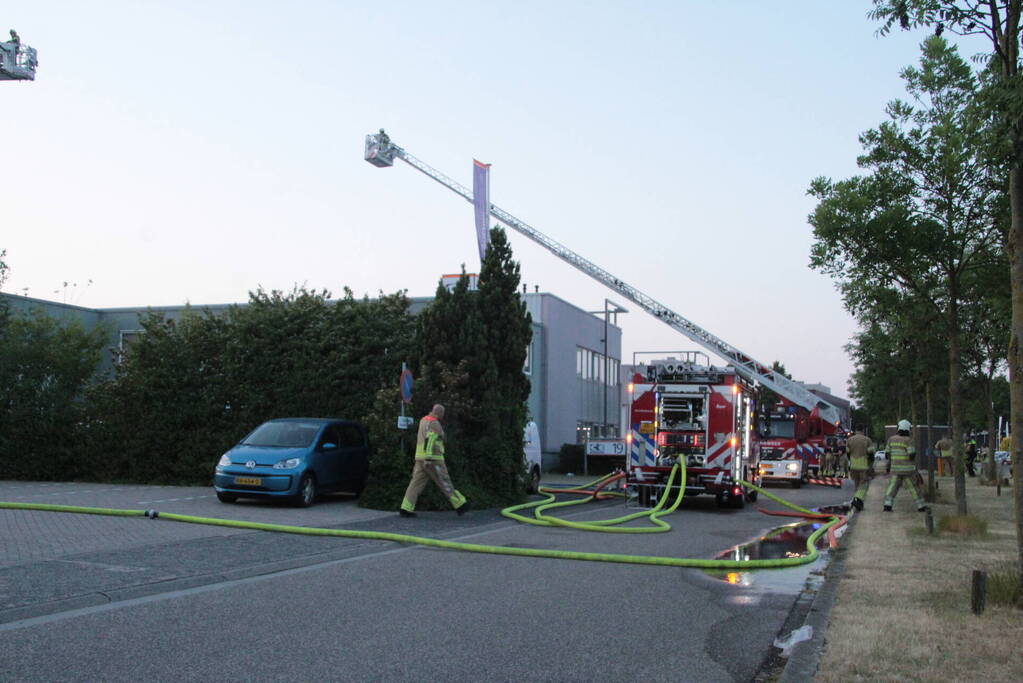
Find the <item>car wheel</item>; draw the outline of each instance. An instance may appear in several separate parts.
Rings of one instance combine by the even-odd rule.
[[[315,479],[309,472],[302,475],[299,486],[299,492],[295,500],[296,504],[300,507],[308,507],[313,504],[316,497],[316,484]]]
[[[528,493],[535,494],[539,492],[541,476],[539,468],[534,466],[531,471],[529,480]]]
[[[744,509],[745,505],[745,495],[741,493],[738,496],[729,496],[729,507],[736,509]]]
[[[223,503],[235,503],[239,497],[235,494],[224,492],[217,492],[216,495],[219,501]]]

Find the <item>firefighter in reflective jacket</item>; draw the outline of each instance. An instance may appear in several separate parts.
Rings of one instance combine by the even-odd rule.
[[[470,505],[464,496],[453,487],[444,460],[444,433],[440,421],[444,415],[444,405],[436,404],[430,413],[421,419],[419,424],[413,473],[400,507],[399,514],[403,517],[415,517],[415,506],[418,498],[428,480],[432,479],[441,490],[460,517],[469,509]]]
[[[864,507],[864,500],[869,487],[872,467],[872,459],[873,441],[863,434],[863,426],[856,426],[854,435],[848,438],[846,445],[849,458],[849,474],[856,488],[852,504],[857,511],[862,511]]]
[[[915,461],[915,448],[909,435],[911,426],[908,420],[900,420],[898,424],[898,432],[888,439],[886,450],[889,456],[889,472],[893,475],[887,488],[884,503],[884,511],[892,511],[893,501],[904,483],[914,495],[918,511],[924,511],[928,509],[922,494],[922,487],[917,487],[918,474]]]
[[[940,457],[939,462],[939,475],[944,476],[954,474],[954,470],[952,458],[953,441],[946,436],[935,443],[934,449],[938,451]]]

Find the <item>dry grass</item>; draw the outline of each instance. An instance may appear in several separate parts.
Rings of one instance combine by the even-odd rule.
[[[1023,635],[1023,611],[1003,605],[1014,599],[1014,563],[1017,550],[1011,489],[1004,489],[998,498],[993,487],[983,487],[973,481],[967,481],[968,517],[956,517],[954,502],[942,499],[932,505],[938,530],[932,537],[924,531],[924,515],[917,512],[905,491],[897,498],[894,513],[881,513],[884,477],[874,480],[867,498],[867,510],[859,515],[853,531],[842,540],[847,555],[816,681],[1023,681],[1023,657],[1016,648]],[[978,617],[970,612],[971,572],[975,569],[988,570],[988,609]],[[952,479],[941,478],[942,494],[947,489],[951,498]]]
[[[952,515],[940,517],[938,523],[938,531],[956,534],[964,536],[987,537],[987,521],[979,516],[969,515]],[[968,495],[967,502],[969,506],[970,501]]]

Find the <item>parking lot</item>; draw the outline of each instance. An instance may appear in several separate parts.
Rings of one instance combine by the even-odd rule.
[[[0,639],[4,640],[0,674],[24,674],[27,663],[17,646],[29,642],[63,653],[28,677],[7,675],[15,680],[55,680],[75,653],[84,678],[137,681],[139,676],[197,680],[250,662],[245,654],[198,649],[189,675],[181,675],[173,648],[146,649],[146,638],[167,639],[186,650],[195,642],[247,641],[254,648],[275,649],[275,636],[253,626],[273,614],[277,627],[317,640],[334,631],[357,644],[297,665],[304,674],[331,676],[340,668],[372,678],[391,670],[397,679],[445,675],[449,680],[510,679],[498,666],[520,658],[545,662],[554,669],[529,669],[523,680],[591,680],[597,676],[626,677],[636,674],[635,661],[646,661],[646,639],[688,643],[664,659],[642,665],[650,680],[670,680],[683,666],[701,680],[748,680],[771,652],[772,643],[803,594],[805,581],[780,583],[759,572],[738,586],[698,570],[481,555],[366,539],[312,537],[148,519],[0,509]],[[218,503],[210,488],[0,482],[0,500],[163,511],[262,522],[395,532],[502,546],[707,558],[783,523],[753,510],[718,510],[711,499],[695,500],[668,518],[674,529],[668,533],[633,535],[591,533],[516,524],[487,509],[458,517],[451,512],[425,512],[415,519],[359,508],[356,501],[339,495],[304,510],[267,502]],[[848,491],[808,487],[774,491],[802,505],[832,504],[848,498]],[[570,515],[580,521],[621,515],[621,503],[605,503]],[[126,648],[86,646],[96,628],[112,633]],[[167,633],[167,618],[188,619],[189,632]],[[730,644],[740,635],[746,644],[740,652]],[[129,655],[147,659],[141,672]],[[460,646],[452,652],[452,633]]]

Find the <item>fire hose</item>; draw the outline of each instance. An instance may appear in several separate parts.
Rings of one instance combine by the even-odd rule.
[[[813,562],[819,555],[816,546],[817,540],[825,533],[845,522],[840,515],[820,515],[783,500],[748,482],[740,481],[741,485],[754,490],[796,511],[800,516],[817,519],[827,519],[806,540],[806,555],[772,559],[734,560],[631,555],[498,546],[458,542],[398,533],[322,528],[240,521],[137,509],[121,509],[30,503],[0,502],[0,509],[14,509],[128,517],[145,517],[151,519],[293,534],[379,540],[461,551],[516,556],[599,562],[709,569],[747,569],[791,567]],[[609,492],[601,492],[615,475],[567,491],[586,494],[587,498],[561,503],[552,502],[556,497],[545,487],[546,500],[507,508],[501,512],[509,518],[531,524],[563,526],[579,530],[636,533],[664,532],[671,528],[658,518],[676,511],[684,495],[685,471],[675,466],[669,479],[669,491],[676,475],[680,471],[679,493],[669,508],[663,509],[668,497],[663,497],[653,509],[609,520],[594,522],[572,522],[543,514],[545,510],[583,503],[595,498],[616,495]],[[656,526],[617,528],[613,526],[645,516]],[[515,512],[528,507],[536,507],[533,519],[519,515]]]

